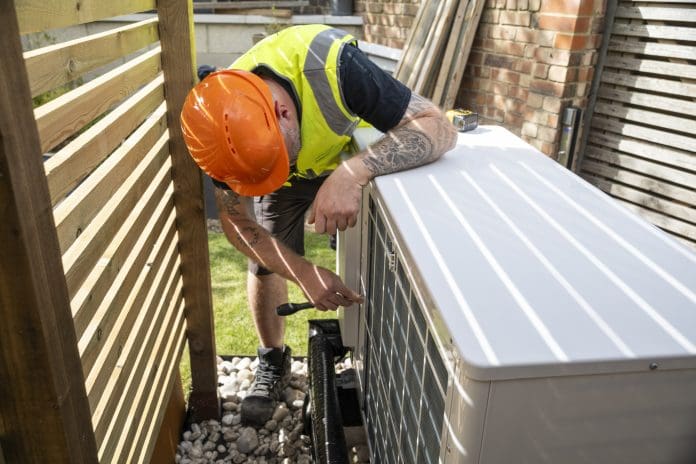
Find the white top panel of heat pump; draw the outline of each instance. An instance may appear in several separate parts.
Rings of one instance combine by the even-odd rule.
[[[435,164],[375,179],[376,187],[400,238],[399,246],[405,250],[438,314],[448,329],[467,375],[480,379],[494,379],[696,367],[696,253],[630,212],[610,197],[500,127],[483,126],[471,132],[459,134],[458,145]]]

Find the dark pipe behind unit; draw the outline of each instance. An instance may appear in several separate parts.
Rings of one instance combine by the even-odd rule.
[[[345,353],[336,320],[309,320],[309,362],[312,440],[313,444],[315,462],[329,464],[346,464],[348,460],[348,455],[336,385],[335,358]]]

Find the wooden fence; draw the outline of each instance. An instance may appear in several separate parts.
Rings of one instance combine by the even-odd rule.
[[[613,0],[609,2],[608,27],[596,78],[594,97],[595,103],[580,169],[581,175],[628,207],[690,246],[696,247],[696,109],[696,6],[693,1],[679,0],[667,2],[660,0],[645,1]]]
[[[0,17],[0,208],[3,212],[0,233],[0,444],[5,462],[150,462],[171,393],[179,384],[178,364],[187,338],[189,343],[193,383],[190,404],[198,420],[218,415],[208,255],[201,178],[181,139],[179,115],[185,95],[194,83],[191,4],[185,0],[127,0],[108,2],[97,0],[24,0],[4,3]],[[21,35],[87,23],[118,15],[156,10],[158,18],[22,53]],[[47,102],[33,108],[32,96]],[[102,67],[116,61],[109,71],[101,71]]]

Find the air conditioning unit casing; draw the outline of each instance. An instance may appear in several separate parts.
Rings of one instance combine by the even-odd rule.
[[[366,295],[366,302],[340,312],[343,343],[352,347],[358,376],[359,396],[373,463],[657,463],[696,462],[696,255],[502,128],[485,126],[460,136],[458,146],[437,163],[414,170],[378,178],[365,189],[359,225],[339,235],[338,270],[348,285]]]

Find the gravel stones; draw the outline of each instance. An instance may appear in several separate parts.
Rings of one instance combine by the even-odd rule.
[[[294,388],[288,388],[288,403],[282,401],[278,403],[271,419],[261,429],[241,426],[240,405],[254,377],[254,372],[258,363],[257,359],[235,357],[230,360],[218,359],[218,379],[220,395],[222,400],[222,421],[206,421],[192,424],[182,435],[183,441],[178,445],[176,459],[177,464],[273,464],[311,462],[311,451],[301,435],[302,427],[301,414],[292,414],[297,409],[292,406],[292,402],[304,399],[307,388],[307,365],[300,361],[293,361],[291,368],[291,382]]]
[[[182,435],[182,440],[177,447],[176,464],[310,464],[312,460],[308,437],[303,436],[302,407],[307,389],[307,363],[298,360],[292,361],[289,385],[284,391],[271,419],[258,429],[242,426],[239,411],[241,401],[246,395],[259,359],[234,357],[230,360],[218,359],[218,379],[220,395],[222,400],[222,417],[220,421],[211,420],[193,424]],[[363,446],[364,450],[359,448],[361,461],[356,458],[356,448],[351,450],[351,463],[366,463],[367,447]]]
[[[241,453],[248,454],[255,450],[258,446],[259,442],[257,433],[255,429],[251,427],[247,427],[242,429],[241,433],[237,441],[237,448]]]
[[[281,422],[289,415],[289,411],[286,404],[285,404],[281,402],[276,406],[276,408],[271,419],[277,422],[275,423],[279,423]]]

